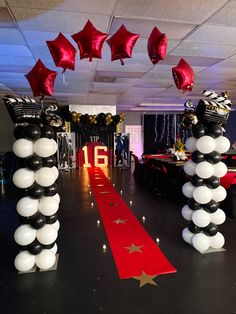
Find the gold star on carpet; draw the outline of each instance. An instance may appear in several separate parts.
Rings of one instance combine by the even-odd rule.
[[[101,184],[97,184],[97,187],[103,187],[105,185]]]
[[[140,276],[136,276],[131,278],[141,281],[140,282],[139,288],[140,286],[140,288],[147,284],[153,285],[157,286],[157,283],[152,280],[158,276],[156,275],[148,275],[143,271],[142,270],[142,275]]]
[[[115,223],[118,224],[125,224],[127,220],[117,219],[112,221]]]
[[[109,206],[114,207],[118,205],[118,203],[110,203]]]
[[[108,191],[101,191],[100,194],[110,194],[112,192]]]
[[[142,248],[145,246],[136,246],[136,245],[132,243],[130,246],[131,247],[124,247],[124,248],[129,250],[129,254],[133,253],[134,252],[138,252],[143,253],[142,250]]]

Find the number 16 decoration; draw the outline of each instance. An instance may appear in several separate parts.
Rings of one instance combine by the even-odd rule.
[[[89,142],[79,150],[79,166],[82,167],[106,167],[111,164],[111,150],[101,142]]]

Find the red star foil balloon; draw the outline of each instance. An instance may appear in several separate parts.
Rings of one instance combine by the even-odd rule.
[[[91,60],[92,62],[92,58],[102,58],[101,52],[104,42],[108,36],[108,34],[102,32],[97,30],[93,25],[90,20],[88,20],[83,29],[83,30],[75,34],[71,35],[72,39],[77,43],[80,53],[80,59],[88,58],[90,62]]]
[[[39,58],[37,62],[35,65],[31,70],[30,72],[25,75],[31,87],[34,97],[41,96],[53,96],[54,92],[54,82],[57,75],[57,72],[46,68],[42,61]]]
[[[67,68],[74,71],[75,67],[75,62],[76,50],[74,47],[66,37],[61,33],[60,32],[58,36],[55,40],[51,41],[46,41],[48,47],[53,58],[54,62],[57,67],[62,67],[64,72],[65,72]]]
[[[178,64],[178,65],[172,68],[172,72],[175,84],[178,89],[182,89],[184,94],[185,91],[192,91],[194,83],[194,72],[190,65],[182,58],[181,59]]]
[[[148,39],[147,48],[149,57],[152,63],[155,64],[164,59],[166,55],[167,49],[167,38],[166,34],[160,32],[158,28],[156,27],[154,27]]]
[[[111,61],[117,60],[121,60],[120,61],[123,66],[124,64],[123,58],[131,58],[132,56],[132,51],[136,42],[140,36],[139,34],[135,34],[128,31],[124,25],[122,24],[118,31],[106,41],[110,47],[111,51]]]

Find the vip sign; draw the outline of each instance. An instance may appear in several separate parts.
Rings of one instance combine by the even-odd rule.
[[[79,166],[82,167],[107,167],[110,163],[110,149],[106,146],[104,145],[100,142],[90,142],[80,149],[79,158]]]

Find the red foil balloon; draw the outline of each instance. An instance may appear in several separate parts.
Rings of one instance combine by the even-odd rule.
[[[182,58],[179,62],[178,65],[172,68],[172,72],[173,76],[176,86],[178,89],[182,89],[184,93],[186,90],[191,91],[192,91],[194,83],[194,72],[190,65]]]
[[[110,47],[111,51],[111,59],[112,61],[116,60],[120,60],[122,65],[124,65],[123,59],[126,58],[131,58],[132,56],[132,51],[136,42],[140,36],[139,34],[135,34],[128,31],[124,25],[122,24],[118,31],[106,41]]]
[[[101,52],[104,42],[108,36],[108,34],[98,31],[89,20],[88,20],[83,29],[83,30],[71,36],[77,44],[80,52],[80,59],[89,58],[89,61],[92,61],[92,58],[102,58],[101,53]]]
[[[74,47],[66,37],[61,33],[60,32],[58,36],[55,40],[51,41],[46,41],[48,47],[53,58],[54,62],[57,67],[62,67],[64,73],[67,69],[74,70],[75,68],[75,62],[76,50]]]
[[[39,58],[37,62],[30,72],[25,75],[31,87],[34,97],[41,96],[53,96],[54,92],[54,82],[57,75],[57,72],[46,68],[42,61]]]
[[[147,48],[149,57],[152,63],[155,64],[164,59],[166,55],[167,49],[167,38],[166,34],[160,32],[157,27],[154,27],[148,39]]]

